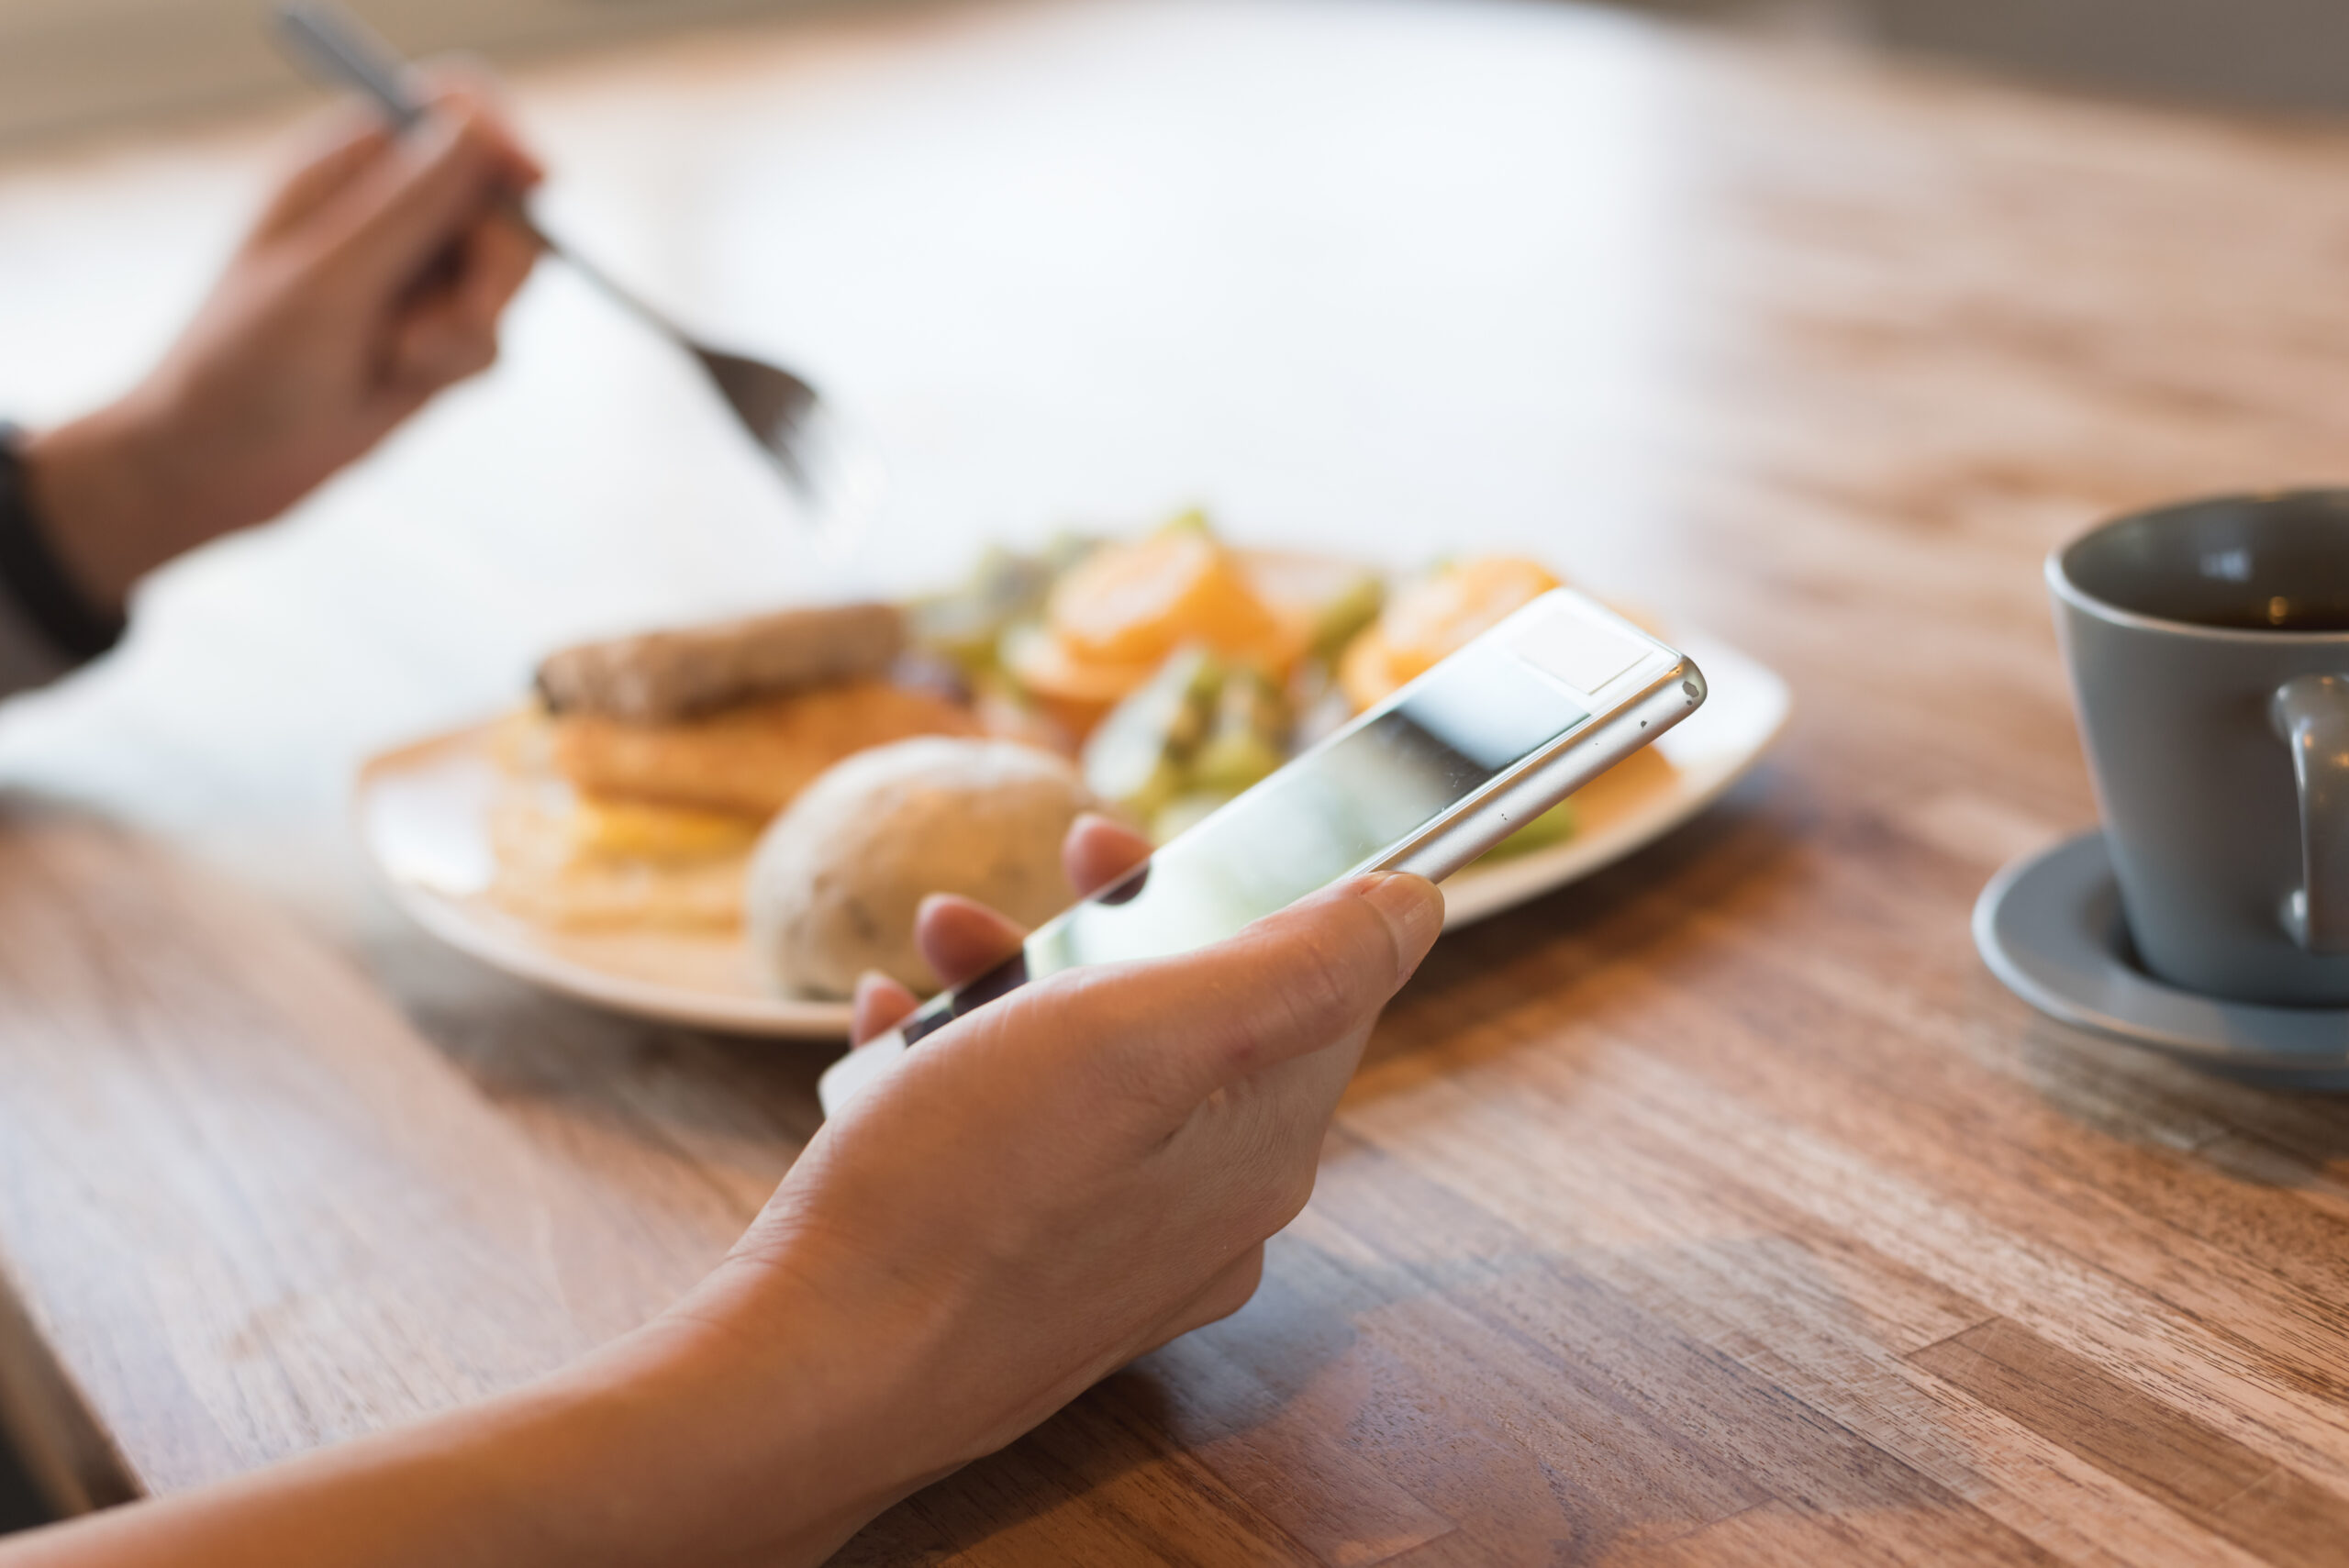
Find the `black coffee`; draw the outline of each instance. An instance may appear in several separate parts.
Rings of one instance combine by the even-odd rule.
[[[2074,585],[2104,604],[2157,618],[2225,629],[2312,634],[2349,632],[2349,489],[2192,502],[2121,520],[2076,541],[2061,557],[2061,570]]]
[[[2277,595],[2262,603],[2213,604],[2209,601],[2149,611],[2165,618],[2225,629],[2266,630],[2292,633],[2324,633],[2349,632],[2349,601],[2332,597],[2289,597]]]

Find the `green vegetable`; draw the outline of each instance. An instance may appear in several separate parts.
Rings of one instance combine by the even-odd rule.
[[[1218,695],[1213,729],[1190,761],[1188,774],[1191,788],[1234,795],[1270,774],[1287,759],[1283,743],[1288,726],[1288,716],[1279,692],[1257,671],[1242,668],[1228,673]]]
[[[1097,545],[1094,539],[1065,534],[1056,537],[1041,552],[1026,553],[994,546],[984,552],[963,582],[952,589],[911,599],[905,606],[909,638],[916,648],[945,657],[971,674],[993,667],[1002,635],[1012,624],[1040,616],[1054,579],[1068,566]]]
[[[1382,578],[1366,571],[1352,578],[1340,592],[1317,607],[1310,648],[1315,656],[1333,661],[1354,637],[1375,621],[1384,606],[1386,589]]]
[[[1202,648],[1182,649],[1108,715],[1085,742],[1081,765],[1089,789],[1157,831],[1162,821],[1179,827],[1266,776],[1286,762],[1289,710],[1281,690],[1252,667],[1226,667]]]
[[[1189,783],[1196,788],[1235,794],[1267,777],[1287,760],[1278,746],[1256,734],[1246,732],[1219,735],[1197,751],[1189,771]]]
[[[1096,795],[1146,822],[1188,784],[1189,755],[1199,746],[1223,678],[1220,666],[1205,649],[1177,650],[1151,679],[1119,702],[1087,738],[1080,761],[1086,785]]]

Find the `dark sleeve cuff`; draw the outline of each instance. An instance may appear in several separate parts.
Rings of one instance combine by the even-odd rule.
[[[0,588],[63,659],[79,663],[96,658],[116,646],[125,630],[124,618],[93,606],[64,567],[32,506],[22,450],[22,432],[13,426],[0,425]]]

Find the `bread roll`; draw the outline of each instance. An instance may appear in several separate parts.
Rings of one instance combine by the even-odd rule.
[[[923,737],[866,751],[836,765],[808,787],[769,828],[753,857],[746,895],[751,949],[776,984],[790,993],[838,996],[850,995],[861,972],[876,968],[926,995],[941,984],[914,946],[913,925],[918,903],[930,893],[955,893],[982,901],[1025,926],[1040,923],[1075,901],[1059,859],[1062,841],[1075,816],[1093,803],[1071,764],[1056,755],[1013,741]]]

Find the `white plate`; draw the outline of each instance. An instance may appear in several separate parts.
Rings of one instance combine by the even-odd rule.
[[[464,952],[549,989],[648,1019],[752,1036],[836,1040],[846,1036],[851,1014],[846,1003],[781,997],[763,988],[739,933],[562,932],[522,921],[485,896],[494,871],[488,823],[501,776],[486,724],[417,742],[369,761],[358,773],[354,804],[359,834],[399,904],[428,930]],[[1692,636],[1680,643],[1709,678],[1709,697],[1697,713],[1637,756],[1580,792],[1575,836],[1549,849],[1463,872],[1445,884],[1448,929],[1479,920],[1579,879],[1641,848],[1702,810],[1755,764],[1781,732],[1790,712],[1789,690],[1774,672],[1725,644]]]

